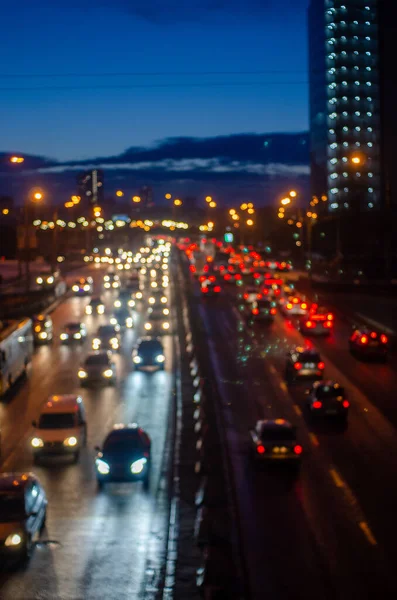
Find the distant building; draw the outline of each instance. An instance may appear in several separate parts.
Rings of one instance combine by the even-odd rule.
[[[81,197],[83,201],[83,206],[87,200],[89,205],[99,205],[103,204],[104,198],[104,174],[103,170],[97,169],[80,173],[77,177],[77,181],[78,193]]]

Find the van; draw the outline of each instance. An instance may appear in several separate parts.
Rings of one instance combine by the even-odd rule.
[[[43,456],[66,454],[72,455],[76,463],[78,460],[81,448],[87,444],[87,431],[86,416],[82,398],[76,395],[55,395],[50,397],[43,407],[38,420],[31,423],[35,429],[34,434],[31,440],[31,447],[33,454],[34,461],[37,462]]]
[[[35,344],[43,344],[50,343],[53,339],[53,323],[51,317],[47,314],[40,314],[32,317],[33,327],[33,336]]]

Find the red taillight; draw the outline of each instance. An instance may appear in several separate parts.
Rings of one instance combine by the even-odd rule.
[[[327,316],[327,320],[330,321],[332,321],[334,318],[333,314],[331,313],[330,312]]]
[[[253,315],[257,315],[259,314],[259,310],[258,308],[254,308],[253,310],[252,308],[252,313]]]
[[[292,310],[293,305],[290,303],[289,302],[286,306],[286,308],[290,310],[291,308]]]
[[[213,276],[209,276],[209,278],[208,278],[210,282],[215,282],[216,278],[216,277],[212,275]]]
[[[205,266],[204,264],[203,271],[207,273],[209,270],[209,265],[206,264]]]
[[[235,274],[235,276],[234,276],[236,280],[241,280],[242,278],[243,277],[239,274]]]
[[[381,343],[386,344],[388,343],[388,339],[386,335],[382,334],[380,337]]]
[[[301,305],[301,309],[305,310],[306,308],[307,310],[307,305],[306,303],[302,303]]]
[[[319,362],[318,364],[318,368],[319,370],[323,370],[325,367],[325,363],[323,362]]]
[[[208,293],[208,287],[202,287],[201,289],[202,293]]]
[[[315,401],[314,401],[312,406],[313,406],[314,409],[321,409],[322,407],[322,402],[317,400]]]
[[[243,299],[248,299],[248,293],[244,293],[243,297],[245,298]]]
[[[294,448],[294,453],[297,455],[301,455],[303,451],[303,449],[301,445],[295,445]]]
[[[206,280],[206,277],[203,275],[202,275],[199,277],[199,281],[202,282]]]
[[[231,279],[231,275],[228,273],[224,276],[224,280],[229,281]]]
[[[266,296],[269,292],[270,291],[266,288],[265,289],[264,287],[263,292]]]
[[[305,325],[307,329],[308,328],[309,329],[314,327],[314,323],[313,322],[309,320],[310,321],[307,321]]]
[[[344,408],[348,408],[350,404],[349,405],[349,401],[345,400],[344,400],[342,404]]]
[[[274,294],[276,295],[280,295],[280,289],[276,288],[278,289],[274,290]]]
[[[265,447],[262,445],[258,445],[257,448],[257,453],[262,454],[266,453],[265,452]]]
[[[368,336],[366,335],[362,335],[360,338],[360,343],[364,345],[368,343]]]
[[[221,291],[221,287],[219,286],[215,286],[214,288],[214,292],[217,293],[219,293]]]
[[[377,333],[373,331],[373,332],[370,333],[370,337],[373,339],[376,339],[377,337]]]
[[[190,264],[189,269],[191,273],[195,273],[196,271],[196,267],[193,265],[191,265]]]
[[[300,301],[299,300],[298,298],[294,297],[292,300],[293,303],[296,304]]]
[[[275,315],[276,315],[276,308],[271,308],[270,313],[270,314]]]
[[[225,270],[225,268],[222,264],[219,268],[219,269],[221,272]]]
[[[323,327],[326,328],[330,328],[328,329],[332,328],[332,323],[331,321],[327,321],[323,323]]]
[[[260,278],[260,274],[255,272],[253,276],[254,276],[255,279],[259,279]]]
[[[231,264],[229,267],[228,265],[228,270],[231,272],[233,272],[234,268]]]
[[[297,370],[297,371],[302,369],[302,363],[298,362],[297,361],[294,365],[295,370]]]
[[[259,293],[256,295],[257,299],[261,299],[262,297],[262,295],[263,294]]]

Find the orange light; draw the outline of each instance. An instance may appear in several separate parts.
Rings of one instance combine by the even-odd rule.
[[[118,197],[122,197],[124,196],[124,192],[121,190],[117,190],[116,192],[116,196]]]
[[[10,158],[10,162],[14,164],[18,164],[23,163],[25,159],[23,157],[19,156],[13,156]]]
[[[297,196],[297,192],[295,190],[291,190],[289,193],[289,195],[293,198],[295,198]]]
[[[171,200],[172,196],[170,193],[166,193],[168,194],[165,194],[165,198],[169,200],[170,198]]]

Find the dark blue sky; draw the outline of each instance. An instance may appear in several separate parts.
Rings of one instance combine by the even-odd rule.
[[[0,81],[1,130],[0,151],[17,151],[48,156],[59,160],[76,159],[118,154],[130,146],[148,145],[157,140],[173,136],[213,136],[246,132],[278,132],[301,131],[307,128],[306,0],[73,0],[63,3],[52,0],[20,0],[2,7],[0,46],[2,61]],[[228,75],[203,75],[204,72],[234,72]],[[242,85],[265,81],[267,85]],[[131,75],[111,76],[118,73]]]

